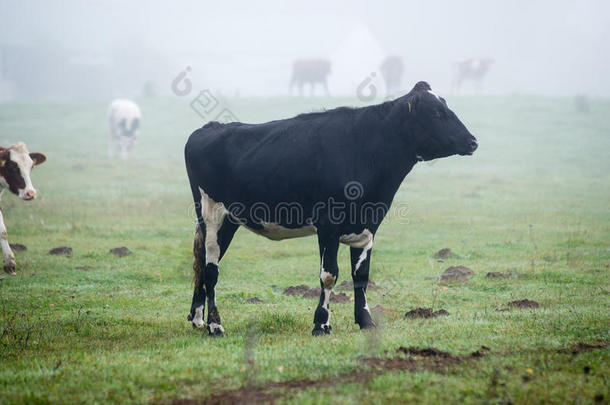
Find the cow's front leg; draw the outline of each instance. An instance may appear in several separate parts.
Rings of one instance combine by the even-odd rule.
[[[352,271],[352,277],[354,286],[355,308],[355,321],[360,327],[360,329],[367,329],[376,327],[372,320],[366,297],[366,291],[368,283],[371,254],[372,252],[373,240],[372,235],[367,244],[362,248],[351,247],[350,251]]]
[[[4,265],[4,271],[9,274],[14,275],[16,274],[16,263],[14,255],[8,241],[8,238],[6,228],[4,222],[1,207],[0,210],[0,243],[2,248]]]
[[[314,315],[314,327],[312,334],[315,336],[331,333],[329,302],[331,292],[338,278],[338,272],[337,255],[339,243],[339,238],[319,231],[318,238],[320,253],[320,279],[321,293],[319,303]]]

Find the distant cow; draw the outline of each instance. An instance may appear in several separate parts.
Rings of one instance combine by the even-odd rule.
[[[486,75],[494,61],[493,59],[485,58],[472,58],[454,63],[454,70],[455,68],[453,83],[453,90],[455,93],[459,93],[462,83],[466,80],[470,80],[475,84],[476,88],[480,90],[482,81]]]
[[[385,58],[381,66],[380,65],[380,70],[386,86],[386,94],[391,95],[396,92],[400,91],[402,79],[404,68],[403,62],[401,58],[397,56],[390,56]]]
[[[302,60],[296,60],[293,64],[292,76],[289,87],[291,93],[294,86],[298,87],[300,96],[303,96],[303,86],[306,82],[310,84],[310,94],[313,95],[316,83],[322,84],[326,95],[328,96],[327,76],[330,74],[331,69],[331,65],[330,61],[323,59],[304,59]]]
[[[140,109],[136,103],[130,100],[124,99],[116,99],[110,105],[108,109],[109,133],[110,131],[109,144],[109,157],[120,157],[122,160],[127,158],[135,145],[139,132],[141,117],[141,113]]]
[[[29,153],[25,144],[20,142],[13,145],[8,148],[0,147],[0,197],[4,190],[8,189],[20,198],[27,201],[34,199],[36,196],[36,191],[33,186],[30,175],[33,166],[40,165],[46,160],[46,156],[41,153]],[[15,257],[9,244],[7,233],[3,217],[2,211],[0,208],[0,243],[2,248],[4,264],[4,272],[15,275],[16,265]]]
[[[337,255],[340,243],[350,246],[351,268],[355,298],[355,322],[362,328],[374,327],[366,297],[371,253],[374,237],[400,185],[418,161],[424,161],[455,155],[471,155],[477,147],[476,139],[448,107],[445,100],[433,93],[427,83],[419,82],[408,94],[382,104],[359,108],[339,108],[324,112],[304,114],[292,118],[258,124],[212,122],[195,131],[185,145],[185,160],[198,222],[194,243],[195,288],[188,320],[196,327],[204,327],[205,299],[208,305],[207,328],[210,335],[219,336],[224,334],[215,297],[215,289],[219,273],[218,266],[239,226],[273,240],[318,235],[320,262],[319,275],[321,294],[314,318],[313,335],[327,334],[331,332],[329,305],[330,294],[338,278]]]

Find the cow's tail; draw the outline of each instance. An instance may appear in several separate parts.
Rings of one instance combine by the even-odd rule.
[[[185,161],[193,198],[193,205],[197,221],[194,238],[193,247],[194,260],[193,262],[194,280],[195,287],[198,291],[203,285],[203,268],[205,261],[204,238],[205,225],[203,221],[201,203],[202,195],[197,183],[189,166],[186,150],[185,151]]]

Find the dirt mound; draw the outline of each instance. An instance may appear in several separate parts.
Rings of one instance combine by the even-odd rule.
[[[122,246],[124,247],[118,247],[111,249],[110,249],[109,253],[118,257],[124,257],[132,254],[132,250],[131,252],[127,247]]]
[[[282,294],[292,296],[297,295],[302,295],[308,292],[311,288],[305,285],[299,285],[297,286],[291,286],[286,288]]]
[[[605,343],[593,344],[577,343],[569,348],[563,349],[558,350],[559,353],[568,353],[574,355],[584,352],[610,348],[610,343],[604,342]]]
[[[297,296],[301,296],[305,298],[319,298],[321,294],[321,287],[311,288],[305,285],[299,285],[297,286],[291,286],[285,289],[283,293],[286,295]],[[330,302],[335,303],[345,303],[350,301],[350,298],[344,293],[340,293],[336,294],[331,291]]]
[[[64,255],[69,257],[73,255],[73,251],[71,247],[63,246],[59,247],[57,247],[52,249],[47,253],[50,255]]]
[[[433,357],[452,358],[456,358],[456,357],[447,352],[434,348],[423,348],[423,349],[416,347],[410,347],[406,348],[401,346],[397,350],[397,352],[405,354],[426,357]]]
[[[346,290],[353,290],[354,286],[353,281],[346,280],[341,283],[336,287],[337,289]],[[379,289],[379,287],[374,281],[370,280],[368,282],[367,289],[370,290],[375,290]]]
[[[257,297],[251,297],[246,300],[247,303],[252,303],[256,304],[263,303],[263,301]]]
[[[447,259],[453,257],[454,255],[450,248],[444,248],[435,253],[433,257],[437,259]]]
[[[526,299],[522,299],[524,300],[520,300],[512,301],[508,303],[508,307],[519,308],[536,308],[540,307],[538,302]]]
[[[330,301],[330,302],[337,303],[346,303],[350,301],[350,298],[344,293],[340,293],[336,294],[333,292],[331,292]]]
[[[378,304],[379,305],[377,305],[371,309],[371,312],[376,313],[395,313],[396,311],[392,309],[388,308],[386,308]]]
[[[509,278],[513,275],[511,273],[505,272],[489,272],[486,274],[486,278]]]
[[[489,349],[483,345],[480,349],[467,356],[456,356],[452,354],[432,347],[428,348],[408,347],[399,347],[395,352],[402,356],[390,358],[364,358],[363,361],[370,366],[378,369],[391,370],[404,370],[415,371],[423,369],[443,373],[451,366],[471,360],[483,357]]]
[[[81,266],[77,266],[76,265],[75,270],[81,270],[86,271],[93,270],[94,268],[90,266],[83,265]]]
[[[442,283],[449,282],[463,282],[468,280],[468,278],[474,275],[474,271],[464,266],[451,266],[445,270],[441,276],[439,281]]]
[[[407,348],[401,347],[396,350],[396,357],[375,357],[361,358],[360,361],[370,367],[355,373],[351,372],[337,375],[332,378],[322,378],[317,380],[305,379],[300,379],[276,382],[269,382],[259,385],[248,385],[237,389],[218,392],[208,397],[200,399],[176,399],[169,403],[173,405],[218,404],[242,404],[271,403],[281,398],[285,398],[286,392],[293,390],[304,390],[314,388],[332,387],[339,383],[364,383],[379,375],[394,371],[406,370],[411,371],[428,370],[440,373],[446,373],[450,367],[462,363],[475,360],[483,356],[489,349],[483,346],[480,349],[468,356],[458,356],[433,348]]]
[[[27,251],[27,247],[25,245],[16,243],[14,244],[9,244],[12,251],[13,250],[15,252],[20,252]]]
[[[433,318],[438,316],[442,316],[449,315],[449,312],[443,309],[435,311],[431,308],[417,308],[406,312],[405,317],[410,319],[423,318]]]

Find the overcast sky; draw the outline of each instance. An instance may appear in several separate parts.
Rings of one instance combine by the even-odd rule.
[[[315,1],[299,2],[271,1],[263,2],[241,1],[166,1],[72,0],[66,1],[0,0],[0,46],[60,48],[78,63],[106,65],[111,69],[137,72],[136,79],[123,76],[132,82],[146,76],[158,86],[160,93],[168,93],[172,78],[187,66],[191,66],[193,80],[227,94],[258,95],[286,94],[292,61],[297,57],[326,57],[334,63],[329,85],[334,95],[350,95],[366,75],[378,69],[382,57],[391,54],[402,56],[405,66],[404,88],[408,88],[419,80],[427,80],[440,92],[449,92],[453,72],[452,62],[471,57],[488,57],[496,60],[483,86],[483,92],[493,94],[526,94],[569,95],[583,93],[610,97],[610,2],[600,0],[568,1],[564,0],[544,1],[529,0],[507,1],[472,0],[450,1]],[[116,83],[117,93],[143,84]],[[29,71],[31,75],[46,75],[45,66],[35,66]],[[137,64],[129,55],[147,54],[146,63]]]

